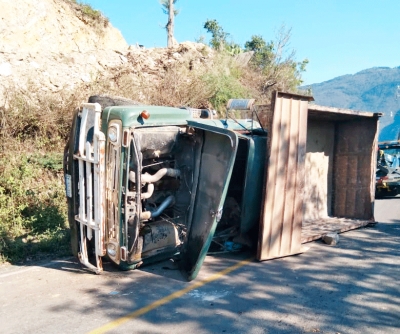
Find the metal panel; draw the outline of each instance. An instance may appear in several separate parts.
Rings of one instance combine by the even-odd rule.
[[[227,110],[232,110],[230,109],[239,110],[251,110],[255,101],[254,99],[230,99],[227,104]]]
[[[260,225],[260,232],[257,256],[259,260],[264,260],[296,254],[301,252],[301,233],[303,212],[302,208],[304,181],[304,172],[307,130],[307,115],[308,103],[313,97],[302,96],[277,92],[274,96],[274,112],[272,126],[270,147],[266,181],[264,195],[263,208]]]
[[[189,121],[188,124],[194,128],[204,130],[204,142],[201,152],[201,163],[199,167],[198,182],[196,189],[192,193],[193,199],[192,212],[192,218],[188,223],[189,225],[184,247],[182,253],[180,264],[182,271],[186,273],[188,280],[193,280],[197,275],[203,262],[213,237],[217,224],[221,218],[223,206],[228,188],[235,160],[238,144],[238,135],[232,131],[224,129],[220,129],[196,122]]]

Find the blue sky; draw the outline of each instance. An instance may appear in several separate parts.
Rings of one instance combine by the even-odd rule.
[[[307,70],[303,75],[304,84],[309,84],[323,82],[345,74],[353,74],[367,68],[382,66],[391,67],[400,66],[400,0],[241,0],[201,0],[197,1],[178,0],[175,7],[180,10],[175,20],[175,37],[178,42],[195,41],[203,36],[207,44],[210,36],[203,27],[207,19],[216,19],[225,31],[229,33],[233,41],[243,46],[254,35],[261,35],[267,41],[274,40],[281,26],[291,29],[290,49],[295,50],[297,60],[309,59]],[[148,48],[167,46],[165,27],[167,19],[158,0],[85,0],[82,1],[103,12],[110,20],[113,26],[119,29],[129,44],[141,44]]]

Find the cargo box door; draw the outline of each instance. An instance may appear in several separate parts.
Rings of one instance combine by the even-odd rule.
[[[201,153],[198,157],[197,185],[192,193],[192,211],[189,215],[189,220],[188,233],[184,248],[181,253],[181,269],[187,276],[188,280],[192,280],[196,277],[205,257],[213,237],[216,226],[222,215],[222,209],[229,183],[235,159],[238,143],[238,137],[234,132],[205,125],[194,122],[188,124],[202,134],[202,144]]]
[[[272,122],[270,129],[269,158],[268,165],[266,170],[267,174],[265,178],[263,208],[261,216],[257,259],[265,260],[297,254],[302,252],[301,241],[301,234],[303,214],[303,195],[304,189],[307,124],[308,102],[313,98],[277,92],[274,101],[274,110]]]

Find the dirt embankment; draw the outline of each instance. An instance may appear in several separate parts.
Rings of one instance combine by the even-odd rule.
[[[212,55],[212,51],[206,46],[202,44],[187,42],[170,49],[158,48],[147,49],[136,46],[129,46],[119,31],[111,25],[105,17],[92,9],[78,5],[72,0],[1,0],[0,21],[0,32],[2,39],[0,50],[0,97],[0,107],[7,103],[7,92],[11,89],[32,90],[33,85],[39,91],[55,93],[68,90],[72,91],[85,84],[103,80],[112,80],[121,73],[128,74],[134,83],[140,84],[145,80],[155,80],[168,67],[175,63],[179,63],[189,67],[205,64]]]

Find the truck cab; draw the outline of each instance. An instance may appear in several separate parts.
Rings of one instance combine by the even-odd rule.
[[[262,193],[262,180],[264,173],[267,132],[253,119],[213,119],[212,113],[200,112],[190,108],[177,108],[141,105],[124,105],[103,107],[98,103],[84,103],[74,116],[70,137],[64,153],[64,169],[72,250],[84,266],[97,273],[102,271],[102,259],[106,257],[122,269],[133,269],[145,264],[174,257],[189,281],[195,278],[211,245],[218,249],[252,247],[256,245]],[[254,100],[230,100],[230,106],[239,109],[251,109]]]

